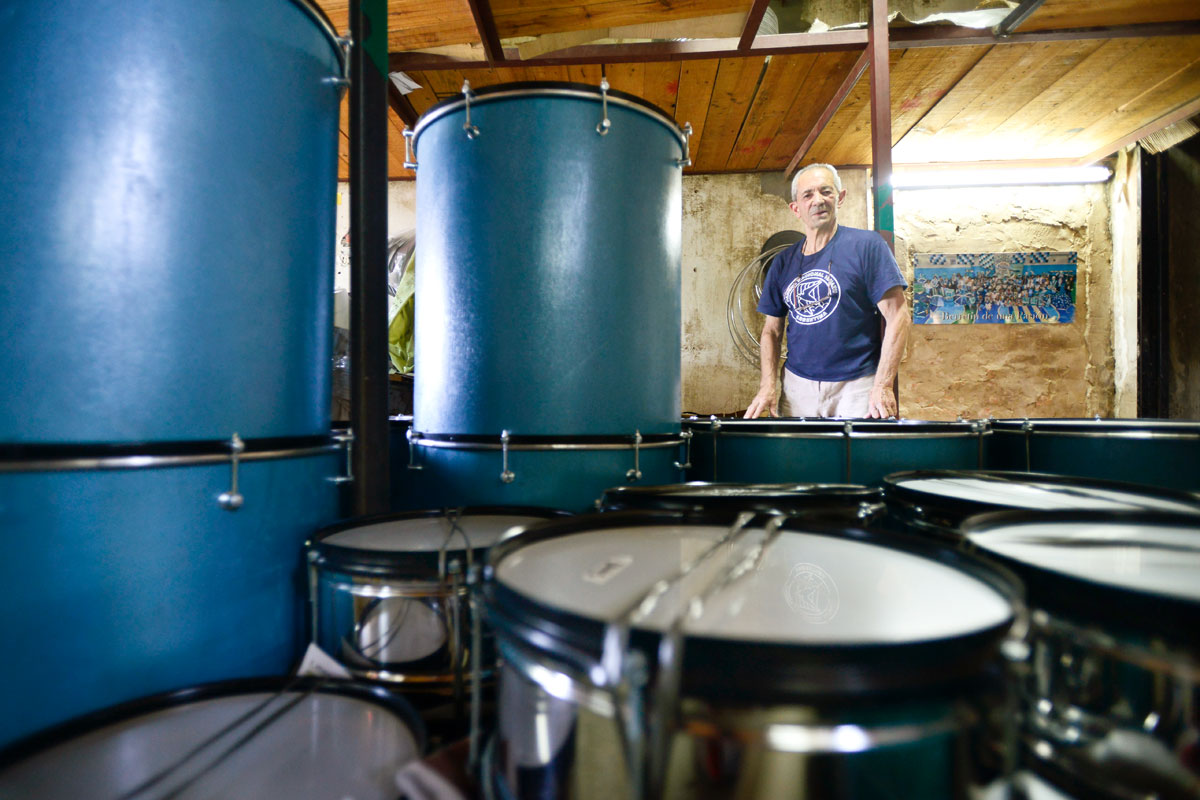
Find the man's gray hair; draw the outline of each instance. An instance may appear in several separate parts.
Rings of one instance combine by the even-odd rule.
[[[806,166],[799,170],[792,179],[791,186],[791,198],[792,202],[797,202],[797,185],[801,176],[808,172],[817,169],[823,169],[828,171],[832,177],[836,190],[840,193],[843,189],[841,180],[836,168],[829,164],[819,163],[815,163]]]

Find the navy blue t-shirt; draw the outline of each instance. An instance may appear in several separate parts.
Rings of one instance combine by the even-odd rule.
[[[809,256],[803,255],[803,240],[778,255],[770,268],[757,309],[761,313],[776,317],[788,316],[786,368],[798,376],[817,381],[846,381],[872,374],[877,370],[881,338],[877,304],[889,289],[908,286],[883,238],[877,232],[839,226],[833,238],[821,251]]]

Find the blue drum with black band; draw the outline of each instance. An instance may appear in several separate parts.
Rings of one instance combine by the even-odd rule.
[[[786,418],[740,419],[684,419],[684,430],[692,434],[689,480],[758,483],[793,482],[879,484],[888,473],[918,469],[977,469],[983,466],[985,443],[989,433],[986,421],[867,420]]]
[[[245,438],[322,436],[329,428],[333,261],[339,106],[346,77],[345,53],[327,19],[312,0],[164,4],[155,0],[65,0],[53,3],[6,3],[0,46],[15,57],[0,66],[6,131],[0,146],[0,172],[7,177],[0,203],[4,280],[0,285],[0,375],[0,443],[53,444],[220,440],[237,431]]]
[[[1096,419],[1025,419],[991,420],[990,425],[993,432],[989,445],[988,464],[990,469],[1028,471],[1104,479],[1193,491],[1200,490],[1200,421],[1137,419]]]
[[[218,797],[230,800],[297,800],[303,798],[359,798],[363,800],[392,800],[397,797],[396,772],[422,756],[425,734],[421,720],[405,701],[380,686],[323,678],[267,678],[206,684],[141,698],[75,719],[0,750],[0,797],[74,800],[78,798],[189,797]]]
[[[1200,618],[1200,524],[1195,516],[1114,511],[1008,512],[979,515],[964,522],[964,536],[980,553],[1016,572],[1026,587],[1031,623],[1027,636],[1029,655],[1021,670],[1023,758],[1032,772],[1079,798],[1194,797],[1200,792],[1200,762],[1197,758],[1200,724],[1195,714],[1200,643],[1195,622]]]
[[[534,526],[492,548],[484,592],[502,656],[497,730],[484,758],[485,783],[502,798],[597,798],[631,795],[635,786],[645,797],[671,798],[754,798],[877,798],[898,792],[911,797],[958,797],[1004,781],[1005,690],[999,650],[1011,625],[1021,616],[1019,587],[1005,571],[960,551],[847,526],[821,527],[798,518],[747,513],[736,520],[682,512],[612,512]]]
[[[359,677],[390,682],[404,689],[446,694],[461,692],[469,675],[473,617],[468,604],[468,575],[473,564],[483,567],[489,548],[509,532],[546,520],[568,515],[564,511],[530,507],[470,507],[353,518],[324,529],[308,543],[313,641]],[[490,680],[495,660],[489,634],[483,668]]]
[[[338,483],[347,470],[347,455],[341,444],[324,439],[91,448],[7,448],[0,464],[0,527],[5,533],[6,554],[0,566],[0,605],[9,610],[0,621],[0,639],[7,643],[6,679],[0,689],[0,744],[65,719],[153,692],[227,678],[283,674],[299,659],[307,636],[304,624],[304,542],[314,532],[339,518]]]
[[[393,509],[402,510],[469,505],[532,505],[561,508],[577,513],[596,509],[604,492],[613,486],[638,483],[652,485],[678,482],[683,474],[687,439],[681,434],[571,437],[511,436],[489,437],[432,435],[409,430],[406,450],[407,460],[399,464],[393,452]]]
[[[957,542],[962,542],[961,524],[972,516],[996,511],[1147,511],[1161,513],[1195,515],[1200,522],[1200,496],[1193,493],[1128,483],[1037,473],[995,471],[927,470],[893,473],[884,479],[884,492],[891,519],[905,530]]]

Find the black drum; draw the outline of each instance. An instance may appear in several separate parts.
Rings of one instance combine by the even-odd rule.
[[[895,473],[884,478],[884,493],[891,518],[906,530],[956,541],[961,540],[960,525],[969,517],[987,512],[1020,510],[1037,511],[1150,511],[1163,513],[1200,515],[1200,496],[1186,492],[1111,481],[1022,472],[930,470]]]
[[[663,510],[708,512],[733,516],[745,510],[781,513],[813,519],[824,519],[852,524],[866,524],[879,518],[885,510],[882,490],[876,487],[841,484],[755,484],[691,482],[685,484],[639,487],[622,486],[607,490],[602,499],[602,511],[634,510]]]
[[[1200,637],[1200,521],[1192,517],[1128,512],[1076,512],[1040,513],[1008,512],[977,516],[964,523],[965,536],[983,554],[1014,570],[1025,583],[1030,610],[1029,657],[1022,674],[1024,755],[1035,773],[1080,798],[1194,798],[1200,795]]]
[[[477,507],[462,509],[435,510],[353,519],[322,530],[308,545],[313,616],[313,641],[357,676],[401,684],[406,688],[446,693],[463,686],[464,673],[470,666],[471,618],[468,607],[467,573],[472,564],[484,565],[489,548],[511,530],[563,515],[567,512],[528,507]]]
[[[78,800],[82,798],[221,798],[225,800],[322,800],[336,798],[391,800],[397,796],[395,772],[422,754],[423,726],[408,704],[382,687],[329,679],[293,678],[234,681],[200,686],[138,700],[71,721],[13,745],[0,754],[0,797],[12,800]]]
[[[958,550],[847,526],[822,528],[800,518],[747,513],[736,520],[675,512],[614,512],[543,524],[498,544],[490,554],[485,592],[501,655],[498,728],[484,760],[484,783],[500,798],[627,798],[637,786],[645,797],[696,800],[778,798],[960,797],[1005,778],[995,724],[1003,727],[1003,687],[997,678],[1000,647],[1017,614],[1017,588],[1002,571]]]

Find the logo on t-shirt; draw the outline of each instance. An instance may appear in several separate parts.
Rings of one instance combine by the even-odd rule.
[[[791,318],[800,324],[809,325],[820,323],[832,315],[840,300],[841,291],[838,281],[830,272],[818,269],[808,271],[791,282],[782,295],[790,311]]]

